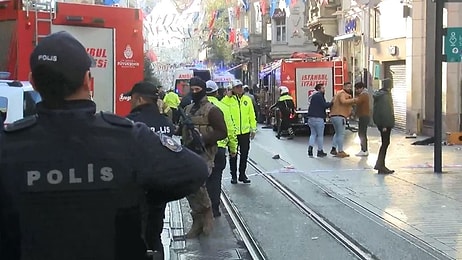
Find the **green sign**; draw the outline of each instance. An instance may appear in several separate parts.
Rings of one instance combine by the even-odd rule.
[[[451,28],[447,28],[447,33],[445,37],[444,44],[444,49],[446,56],[446,61],[449,62],[461,62],[462,60],[461,56],[462,54],[462,27],[449,27]]]

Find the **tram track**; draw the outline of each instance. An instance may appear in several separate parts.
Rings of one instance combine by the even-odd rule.
[[[374,255],[355,241],[345,234],[338,228],[333,225],[315,210],[308,206],[300,197],[271,175],[267,173],[258,166],[257,163],[249,159],[247,164],[251,167],[266,181],[301,211],[305,215],[311,219],[314,223],[320,227],[340,244],[354,255],[357,259],[367,260],[378,259]],[[227,193],[224,190],[221,195],[221,200],[230,217],[252,258],[253,259],[267,259],[263,249],[259,247],[258,242],[252,235],[251,231],[246,224],[237,207],[235,206]]]

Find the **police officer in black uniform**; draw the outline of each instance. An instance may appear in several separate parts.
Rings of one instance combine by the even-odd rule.
[[[132,110],[130,114],[126,117],[136,122],[143,122],[154,132],[167,135],[171,138],[175,130],[173,124],[168,117],[160,114],[157,104],[159,90],[155,85],[149,82],[139,82],[128,92],[123,95],[125,96],[129,96]],[[164,256],[163,247],[161,239],[161,235],[163,228],[163,222],[166,203],[155,203],[155,192],[148,191],[146,196],[147,202],[146,207],[143,207],[143,235],[147,248],[152,251],[153,257],[155,259],[163,260]]]
[[[145,124],[136,123],[107,112],[96,113],[96,106],[90,99],[90,72],[91,60],[82,44],[66,32],[58,32],[43,38],[30,56],[31,74],[30,79],[33,86],[40,94],[43,101],[37,105],[37,116],[28,117],[5,127],[0,143],[0,259],[17,260],[64,260],[90,259],[107,260],[134,260],[146,258],[146,246],[141,237],[140,205],[146,190],[152,192],[158,203],[176,200],[196,191],[208,178],[207,166],[202,158],[165,135],[159,135],[151,131]]]

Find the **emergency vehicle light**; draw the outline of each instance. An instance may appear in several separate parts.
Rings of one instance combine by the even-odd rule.
[[[7,86],[14,87],[23,87],[23,84],[19,81],[13,81],[6,83],[9,85]]]

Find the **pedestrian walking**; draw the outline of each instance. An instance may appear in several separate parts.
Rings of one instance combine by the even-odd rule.
[[[377,160],[374,169],[378,171],[379,174],[390,174],[395,172],[387,168],[385,162],[387,150],[390,143],[390,139],[391,131],[395,124],[394,110],[393,101],[391,93],[392,86],[392,82],[388,81],[383,81],[384,86],[373,94],[373,98],[374,102],[373,107],[373,120],[379,131],[381,135],[381,144]]]
[[[328,155],[323,151],[324,132],[325,126],[325,121],[327,116],[326,109],[331,107],[332,103],[325,100],[325,86],[322,84],[317,84],[315,87],[315,91],[310,95],[309,99],[310,99],[308,111],[308,124],[310,128],[310,133],[308,151],[308,156],[313,157],[313,147],[316,142],[317,148],[317,157],[324,157]]]
[[[278,125],[276,138],[280,139],[282,131],[287,131],[289,135],[288,139],[293,139],[294,135],[294,131],[290,125],[291,116],[295,115],[295,105],[293,99],[289,94],[289,89],[283,85],[279,87],[280,96],[277,102],[270,107],[270,111],[271,110],[277,107],[279,110],[281,117]]]
[[[108,112],[96,112],[96,105],[91,99],[91,80],[90,69],[92,62],[83,45],[67,32],[57,32],[41,39],[30,56],[30,84],[41,94],[42,101],[37,104],[37,114],[5,126],[0,143],[0,259],[16,260],[37,259],[57,260],[70,259],[96,259],[145,260],[147,250],[141,235],[141,216],[140,207],[145,199],[140,195],[149,190],[159,203],[177,200],[197,190],[208,177],[207,166],[201,157],[184,148],[170,137],[153,133],[145,124],[136,123]]]
[[[357,97],[356,108],[356,115],[359,121],[358,124],[358,134],[360,141],[361,151],[355,155],[360,157],[369,155],[368,148],[368,144],[367,131],[370,120],[370,99],[368,91],[366,86],[363,82],[359,82],[354,85],[354,90]]]
[[[342,158],[349,157],[349,154],[345,153],[343,148],[344,142],[344,138],[346,127],[346,123],[347,118],[351,115],[352,110],[352,106],[357,102],[357,98],[352,98],[352,84],[349,82],[345,82],[343,88],[343,89],[336,94],[333,99],[330,113],[330,117],[333,125],[335,133],[333,137],[333,144],[330,153],[336,157]]]
[[[222,173],[226,166],[226,149],[228,148],[230,157],[235,157],[237,153],[237,138],[235,130],[235,126],[231,116],[228,106],[218,100],[219,93],[218,92],[219,88],[214,81],[210,80],[206,82],[208,100],[222,111],[226,124],[228,137],[217,142],[218,150],[215,156],[212,172],[207,181],[207,189],[211,202],[214,217],[219,217],[221,214],[219,209],[222,179]]]
[[[254,138],[257,129],[256,126],[255,114],[252,101],[248,96],[244,95],[242,82],[239,80],[234,80],[232,83],[232,90],[228,91],[227,95],[221,101],[229,107],[233,121],[236,127],[236,133],[238,141],[238,149],[240,152],[240,156],[239,169],[237,167],[237,156],[230,158],[231,183],[236,185],[238,180],[246,184],[252,182],[248,178],[246,174],[247,161],[250,148],[250,140]],[[239,172],[239,178],[237,178],[237,169]]]
[[[198,77],[194,77],[190,80],[192,104],[187,105],[185,109],[185,115],[187,119],[191,121],[192,126],[184,122],[180,128],[182,131],[182,138],[186,147],[191,147],[191,144],[194,144],[194,132],[198,132],[203,142],[204,150],[199,152],[207,163],[210,175],[214,166],[215,155],[218,149],[217,142],[227,137],[227,130],[225,120],[223,114],[220,109],[208,101],[206,94],[206,83]],[[193,224],[186,236],[188,238],[195,238],[202,234],[209,235],[213,227],[213,215],[211,202],[206,187],[206,181],[202,187],[196,192],[187,196],[188,201],[192,212]],[[190,129],[193,125],[194,129]]]
[[[174,132],[174,127],[171,121],[163,115],[161,115],[156,104],[158,98],[158,90],[155,85],[149,82],[139,82],[133,86],[131,90],[123,95],[130,97],[130,101],[132,110],[127,117],[135,122],[141,122],[147,125],[154,132],[172,137]],[[164,254],[163,245],[161,239],[161,234],[163,230],[163,221],[166,207],[166,203],[156,203],[155,192],[148,190],[146,193],[146,201],[145,205],[142,205],[142,236],[145,241],[147,249],[153,251],[153,259],[164,259]]]

